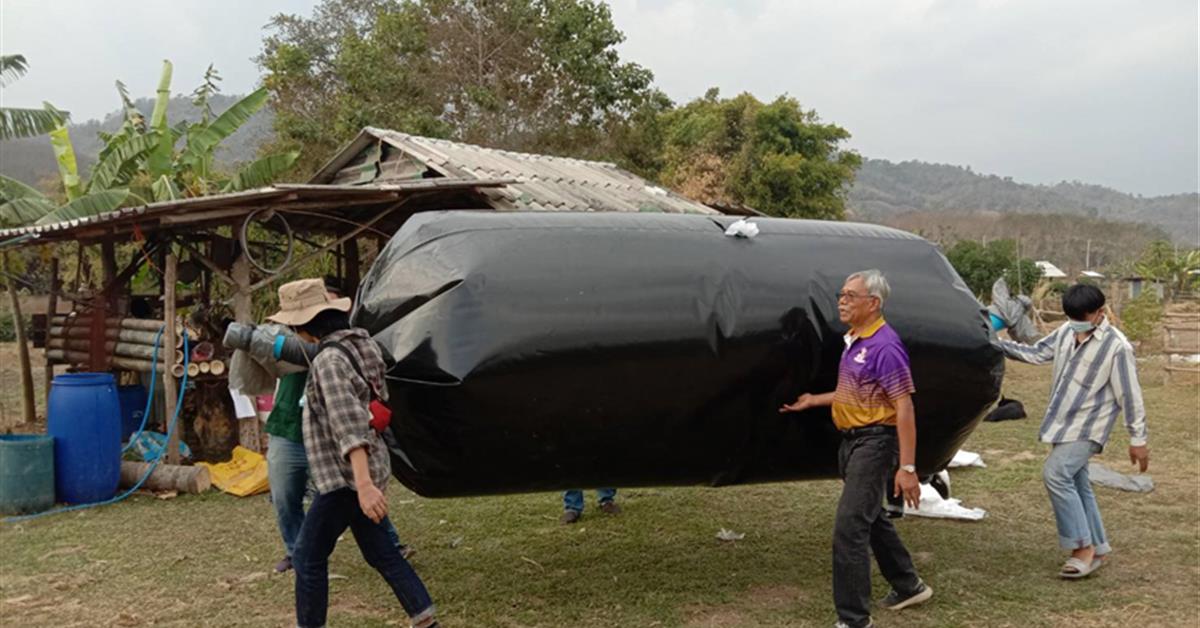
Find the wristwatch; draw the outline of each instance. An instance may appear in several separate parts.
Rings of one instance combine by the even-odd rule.
[[[916,470],[915,465],[911,464],[900,465],[900,470],[904,471],[908,473],[915,474]]]

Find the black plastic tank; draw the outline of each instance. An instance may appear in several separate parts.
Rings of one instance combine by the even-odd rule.
[[[884,271],[893,290],[883,312],[908,347],[915,381],[919,472],[926,475],[943,468],[998,397],[1004,365],[984,310],[935,246],[920,237],[894,229],[854,223],[757,218],[758,236],[747,238],[724,235],[734,217],[620,213],[427,212],[412,216],[382,251],[364,279],[352,320],[366,329],[390,352],[389,389],[393,418],[393,473],[402,483],[423,496],[459,496],[611,486],[722,485],[835,477],[838,437],[827,407],[789,415],[776,410],[802,393],[833,390],[846,327],[838,319],[835,296],[848,274],[873,267]]]

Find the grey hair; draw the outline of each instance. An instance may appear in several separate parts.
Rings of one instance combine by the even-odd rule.
[[[880,270],[876,269],[869,269],[853,273],[848,276],[846,282],[857,278],[862,280],[865,284],[869,295],[879,298],[881,307],[888,298],[890,294],[890,286],[886,278]]]

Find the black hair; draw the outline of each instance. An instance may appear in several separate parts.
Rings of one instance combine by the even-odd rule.
[[[344,296],[343,282],[335,276],[331,275],[326,275],[323,280],[326,291],[331,293],[338,297]]]
[[[296,326],[296,330],[305,332],[319,339],[338,331],[350,329],[349,314],[338,310],[329,309],[320,312],[312,319],[306,323]]]
[[[1106,300],[1102,291],[1095,286],[1086,284],[1076,284],[1069,287],[1062,296],[1062,303],[1063,311],[1071,320],[1082,320],[1088,315],[1104,307]]]

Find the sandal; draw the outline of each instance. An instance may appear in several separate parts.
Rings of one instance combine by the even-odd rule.
[[[1103,560],[1095,559],[1089,564],[1075,557],[1071,557],[1065,562],[1060,570],[1059,577],[1066,579],[1081,579],[1086,577],[1103,565]]]

